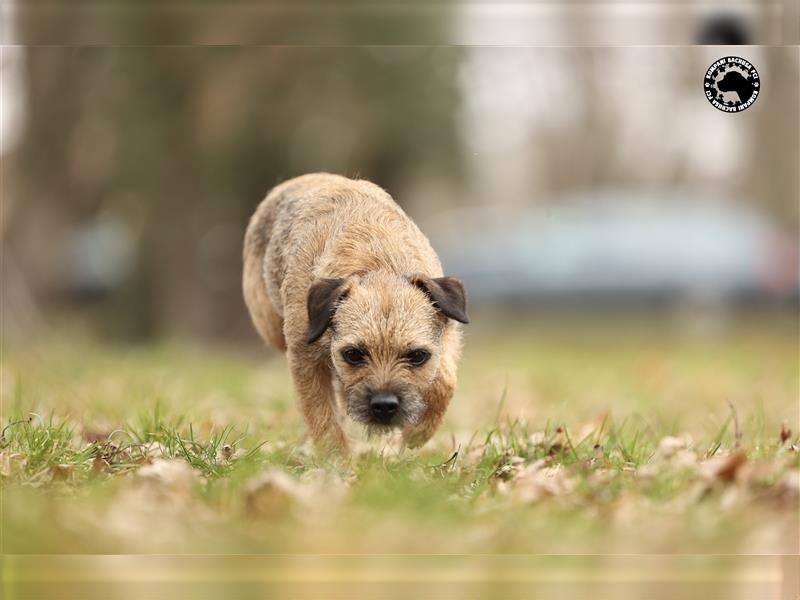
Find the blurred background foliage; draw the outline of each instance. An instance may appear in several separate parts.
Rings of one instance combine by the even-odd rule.
[[[13,183],[22,201],[13,203],[10,232],[24,254],[58,271],[63,267],[41,242],[56,233],[107,217],[124,222],[136,238],[133,271],[108,301],[109,326],[123,334],[151,334],[167,326],[217,336],[240,326],[239,258],[242,232],[250,214],[269,188],[288,177],[319,169],[369,178],[390,189],[402,189],[402,180],[414,177],[427,164],[434,163],[441,172],[456,175],[460,165],[453,117],[458,100],[454,80],[459,51],[435,52],[425,49],[335,49],[139,48],[57,50],[34,48],[27,50],[29,96],[27,133],[11,160],[21,176]],[[61,273],[50,273],[50,292],[62,286]]]
[[[241,238],[250,214],[273,184],[317,169],[367,178],[386,188],[435,240],[456,240],[442,246],[444,257],[470,256],[504,235],[488,217],[467,233],[465,210],[492,208],[514,223],[530,215],[558,224],[558,211],[577,196],[585,208],[620,196],[652,202],[655,217],[675,202],[704,203],[712,196],[721,213],[746,209],[768,223],[770,244],[779,246],[779,299],[796,298],[798,193],[797,53],[788,47],[742,49],[758,68],[766,89],[756,105],[740,115],[719,114],[705,100],[699,83],[708,64],[732,48],[539,48],[346,46],[376,40],[471,42],[480,32],[481,22],[468,3],[446,3],[428,11],[394,3],[381,12],[367,3],[325,9],[237,3],[224,13],[216,3],[155,5],[82,3],[67,11],[62,4],[31,2],[5,12],[5,38],[27,45],[3,48],[4,114],[2,235],[4,240],[3,309],[6,339],[25,338],[65,310],[87,316],[100,335],[128,340],[174,335],[255,340],[240,296]],[[755,4],[733,33],[708,19],[695,19],[690,32],[710,42],[772,41],[777,32],[773,13]],[[595,39],[609,23],[587,23],[565,8],[529,22],[558,31],[572,42]],[[507,292],[513,275],[497,275],[492,286],[463,273],[487,305]],[[252,38],[314,41],[321,46],[201,46],[196,44]],[[677,41],[688,30],[680,20],[649,24]],[[563,254],[564,240],[538,249],[530,264]],[[102,44],[94,47],[40,45],[51,39]],[[534,299],[540,284],[532,280],[522,294]],[[549,238],[532,229],[522,239]],[[671,238],[681,245],[680,221]],[[774,298],[774,285],[759,296]],[[158,45],[173,40],[186,46]]]

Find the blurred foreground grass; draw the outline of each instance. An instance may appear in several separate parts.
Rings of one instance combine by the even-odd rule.
[[[798,552],[798,352],[796,319],[763,317],[740,321],[711,335],[691,334],[662,321],[627,326],[609,321],[485,322],[469,329],[458,390],[443,428],[428,446],[418,453],[400,452],[391,442],[361,441],[350,464],[335,464],[313,455],[305,444],[283,357],[269,352],[168,343],[141,347],[109,346],[68,335],[42,343],[5,347],[2,368],[2,552],[13,554],[141,553],[398,554],[590,553],[781,554]]]

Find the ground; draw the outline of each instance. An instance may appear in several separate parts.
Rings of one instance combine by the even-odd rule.
[[[264,348],[177,342],[134,346],[99,342],[71,333],[51,334],[43,341],[6,343],[2,368],[3,431],[0,453],[2,481],[2,551],[10,554],[121,553],[306,554],[785,554],[798,552],[798,353],[796,320],[788,315],[731,317],[727,321],[695,324],[668,315],[652,321],[615,316],[584,318],[553,313],[536,320],[477,319],[468,331],[458,390],[442,430],[421,452],[404,452],[376,440],[359,442],[349,465],[314,457],[303,437],[283,357]]]

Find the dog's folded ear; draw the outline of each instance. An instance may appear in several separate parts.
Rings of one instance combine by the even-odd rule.
[[[347,294],[347,279],[327,279],[323,278],[313,282],[308,292],[307,301],[307,308],[309,324],[307,343],[311,344],[320,338],[330,325],[336,308],[336,303]]]
[[[470,323],[466,310],[466,291],[462,281],[455,277],[446,277],[432,278],[422,274],[414,274],[409,277],[409,281],[428,295],[435,307],[448,317],[462,323]]]

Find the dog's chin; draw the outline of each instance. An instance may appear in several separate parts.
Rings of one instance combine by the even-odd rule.
[[[349,417],[356,423],[364,427],[364,428],[370,436],[375,435],[383,435],[388,434],[395,430],[405,428],[408,424],[408,420],[399,416],[388,422],[382,422],[374,419],[365,411],[358,411],[348,410]]]
[[[367,435],[368,438],[386,436],[404,427],[402,423],[381,423],[373,421],[367,421],[365,422],[361,422]]]
[[[347,414],[354,422],[364,427],[366,432],[369,437],[386,435],[398,430],[404,429],[417,423],[419,417],[416,412],[410,412],[401,410],[391,421],[387,422],[376,421],[370,414],[368,407],[362,403],[352,403],[347,406]]]

